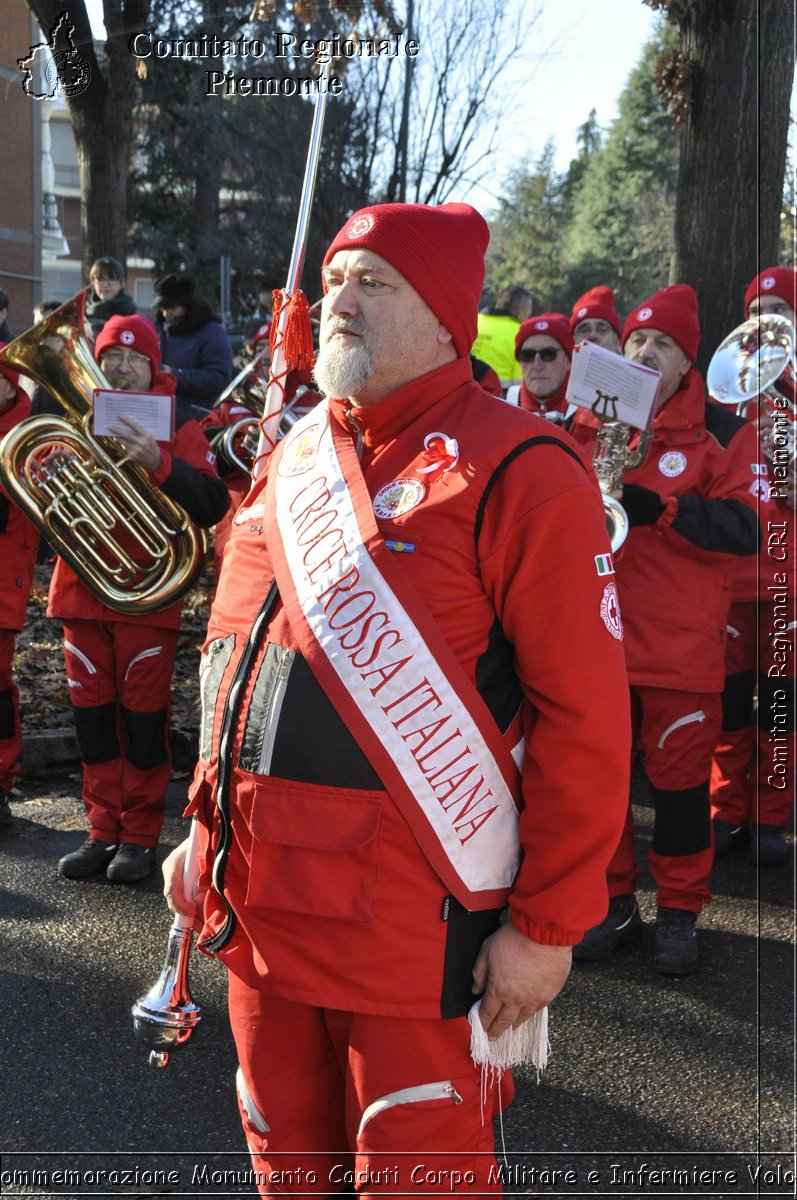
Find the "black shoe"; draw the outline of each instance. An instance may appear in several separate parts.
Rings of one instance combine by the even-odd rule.
[[[9,801],[9,793],[0,787],[0,830],[9,829],[13,822],[13,817]]]
[[[634,893],[627,893],[610,898],[608,915],[601,923],[589,930],[578,944],[573,947],[573,959],[577,961],[598,961],[611,955],[621,943],[639,934],[643,927],[643,923]]]
[[[788,847],[785,840],[785,828],[764,824],[752,826],[752,837],[749,854],[750,860],[753,864],[762,865],[783,865],[788,857]]]
[[[655,937],[655,966],[658,971],[665,974],[680,975],[689,974],[699,969],[699,954],[695,923],[697,915],[695,912],[664,907],[658,907]]]
[[[715,817],[713,821],[714,849],[714,859],[723,857],[737,849],[742,848],[748,844],[750,837],[750,831],[746,823],[737,825],[719,818]]]
[[[147,877],[151,871],[154,861],[154,849],[131,843],[123,843],[107,868],[106,875],[109,880],[116,883],[122,882],[127,883],[139,881]]]
[[[108,843],[97,839],[89,838],[76,850],[62,857],[58,863],[58,871],[67,878],[78,879],[85,878],[105,872],[118,848],[115,844]]]

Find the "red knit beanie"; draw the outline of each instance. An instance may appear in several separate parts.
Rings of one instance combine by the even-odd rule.
[[[97,336],[94,348],[95,359],[99,362],[103,352],[112,347],[125,347],[147,356],[150,362],[153,376],[158,372],[161,356],[160,342],[157,330],[149,319],[139,314],[128,316],[114,315],[107,321]]]
[[[621,323],[614,305],[614,294],[611,289],[605,286],[599,285],[588,290],[574,303],[570,320],[570,327],[573,332],[576,326],[582,321],[590,318],[602,320],[610,324],[619,337],[621,330]]]
[[[632,311],[626,319],[622,336],[623,347],[633,331],[640,328],[658,330],[668,335],[676,342],[691,361],[695,360],[700,340],[700,331],[697,295],[690,285],[676,284],[661,289]]]
[[[777,266],[763,270],[749,285],[744,298],[744,312],[747,317],[750,304],[760,296],[774,295],[784,300],[797,313],[797,271],[787,267]]]
[[[546,335],[556,340],[570,358],[574,350],[574,342],[567,317],[563,313],[549,312],[531,317],[521,324],[515,338],[515,356],[517,360],[520,350],[527,339],[536,335]]]
[[[0,366],[0,373],[11,383],[16,391],[19,386],[19,372],[3,362]],[[9,343],[0,342],[0,349],[2,349]]]
[[[452,336],[459,357],[467,356],[477,334],[477,317],[485,271],[484,256],[489,240],[489,229],[483,217],[471,205],[455,203],[434,206],[394,203],[363,208],[351,216],[333,240],[324,258],[325,267],[339,250],[366,248],[381,256],[402,274]]]

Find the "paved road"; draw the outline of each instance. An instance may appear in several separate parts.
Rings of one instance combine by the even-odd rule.
[[[715,901],[701,920],[702,971],[687,979],[663,979],[651,970],[652,932],[605,964],[576,968],[551,1015],[552,1055],[544,1078],[522,1077],[503,1124],[506,1194],[569,1196],[731,1196],[794,1193],[794,959],[792,954],[794,885],[792,867],[760,871],[738,856],[718,864],[714,879]],[[63,880],[54,869],[59,856],[82,840],[83,815],[74,774],[62,787],[28,781],[13,830],[0,844],[0,1184],[3,1197],[38,1195],[250,1195],[244,1145],[233,1097],[234,1055],[224,1009],[224,971],[195,953],[192,959],[192,990],[204,1008],[204,1022],[190,1044],[176,1052],[167,1070],[152,1070],[131,1031],[130,1002],[148,988],[160,968],[169,922],[156,877],[133,887]],[[185,781],[171,784],[161,857],[180,839]],[[640,856],[650,839],[651,812],[638,807]],[[641,901],[645,918],[653,919],[654,905],[649,879],[644,879]],[[404,1163],[407,1195],[419,1191]],[[74,1172],[58,1183],[56,1171]]]

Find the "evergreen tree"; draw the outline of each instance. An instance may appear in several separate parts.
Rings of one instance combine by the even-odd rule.
[[[554,168],[555,148],[553,140],[549,140],[538,160],[530,167],[524,163],[509,176],[501,210],[492,222],[491,241],[487,259],[487,286],[493,293],[508,285],[522,285],[535,296],[535,311],[557,310],[565,301],[567,285],[562,258],[562,232],[566,206],[563,177]]]
[[[646,46],[618,101],[618,114],[601,145],[590,155],[573,199],[573,217],[566,235],[565,257],[572,299],[599,282],[616,290],[618,309],[627,312],[637,301],[668,282],[673,243],[672,231],[677,167],[677,135],[656,82],[657,63],[673,41],[672,31],[665,27]]]

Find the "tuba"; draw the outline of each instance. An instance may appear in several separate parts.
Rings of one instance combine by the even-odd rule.
[[[145,470],[130,460],[118,441],[91,433],[93,391],[110,387],[95,360],[84,330],[85,291],[81,293],[0,351],[0,360],[39,383],[60,402],[70,419],[52,416],[31,417],[13,428],[0,443],[0,477],[6,490],[50,544],[109,609],[130,615],[161,609],[177,601],[191,586],[202,568],[207,550],[207,535],[189,519],[185,511],[152,484]]]

